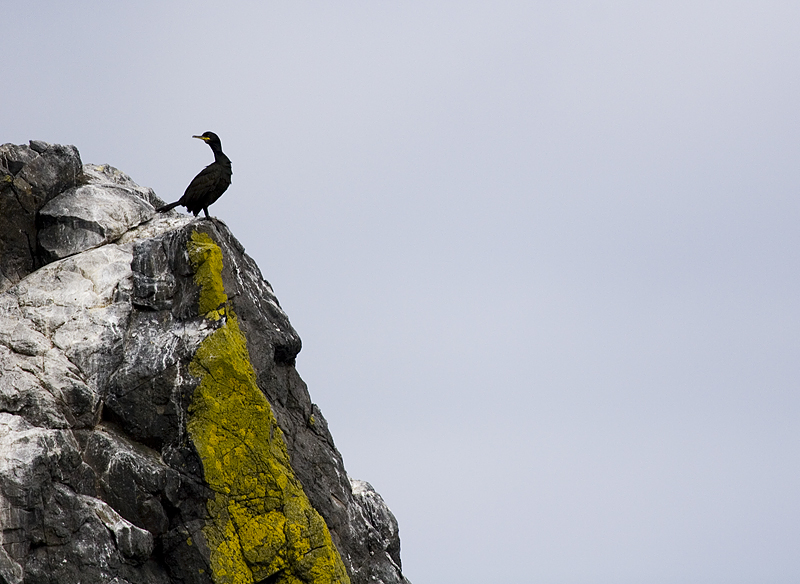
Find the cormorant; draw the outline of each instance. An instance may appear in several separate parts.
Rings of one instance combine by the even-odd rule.
[[[214,162],[203,169],[191,182],[180,199],[173,203],[158,208],[157,212],[166,212],[179,205],[183,206],[196,217],[201,210],[205,213],[205,217],[209,219],[208,207],[212,204],[224,193],[231,183],[232,167],[230,159],[223,153],[220,139],[214,132],[206,132],[199,136],[191,136],[205,141],[211,148],[214,153],[215,158]]]

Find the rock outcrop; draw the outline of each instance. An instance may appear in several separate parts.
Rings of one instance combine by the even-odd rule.
[[[0,454],[0,584],[141,583],[407,583],[401,572],[397,521],[369,483],[349,479],[324,419],[293,365],[302,343],[253,260],[222,222],[154,212],[161,199],[111,166],[82,165],[76,148],[33,142],[28,146],[0,145]]]

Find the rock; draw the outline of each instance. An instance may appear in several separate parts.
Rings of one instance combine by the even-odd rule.
[[[81,500],[94,509],[95,514],[109,530],[113,535],[118,548],[124,557],[138,564],[147,560],[153,552],[153,535],[148,531],[137,527],[124,519],[110,506],[101,500],[86,496],[80,496]]]
[[[368,482],[350,478],[352,489],[354,505],[349,507],[351,525],[355,527],[353,537],[359,544],[356,548],[373,558],[377,556],[379,561],[363,562],[360,569],[367,572],[361,580],[371,582],[394,582],[401,568],[399,531],[396,519],[382,498]]]
[[[116,168],[107,164],[102,165],[86,164],[83,167],[83,181],[90,184],[104,185],[111,187],[119,187],[125,192],[133,194],[145,201],[155,208],[159,207],[165,204],[163,200],[157,196],[153,189],[147,187],[143,187],[134,182],[128,175]]]
[[[30,146],[6,144],[0,146],[0,251],[0,293],[15,284],[40,265],[36,253],[37,230],[35,222],[38,211],[51,199],[68,188],[76,186],[80,180],[82,167],[79,153],[74,146],[51,145],[43,142],[31,141]]]
[[[0,147],[6,181],[2,194],[16,196],[11,184],[19,178],[38,184],[40,219],[24,228],[24,239],[41,243],[41,257],[28,249],[13,273],[0,302],[0,582],[220,583],[229,582],[396,584],[408,582],[401,573],[397,521],[370,484],[349,479],[326,422],[293,365],[302,343],[257,266],[223,223],[173,214],[152,214],[160,199],[111,166],[84,165],[81,185],[57,180],[64,158],[55,155],[77,150],[33,141],[29,147]]]
[[[147,199],[146,191],[109,166],[102,167],[90,166],[83,176],[91,183],[69,189],[50,200],[39,212],[39,225],[38,240],[43,261],[48,262],[63,258],[116,240],[125,232],[151,218],[155,210]]]
[[[22,566],[11,558],[2,546],[0,546],[0,578],[3,583],[8,584],[22,584],[24,572]]]

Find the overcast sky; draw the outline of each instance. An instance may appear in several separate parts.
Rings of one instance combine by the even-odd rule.
[[[0,143],[36,140],[77,145],[85,162],[112,164],[171,202],[212,156],[191,134],[216,131],[233,163],[233,184],[211,212],[228,224],[260,266],[305,343],[296,365],[327,418],[350,475],[372,482],[399,518],[404,571],[413,584],[785,584],[800,582],[800,196],[800,2],[361,1],[317,2],[0,2]]]

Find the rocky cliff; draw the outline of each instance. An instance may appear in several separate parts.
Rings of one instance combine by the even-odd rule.
[[[0,584],[133,583],[407,583],[401,572],[398,526],[393,514],[368,483],[349,478],[325,421],[293,365],[302,344],[258,267],[222,222],[154,212],[161,199],[111,166],[82,165],[77,148],[33,141],[28,145],[0,145]]]

